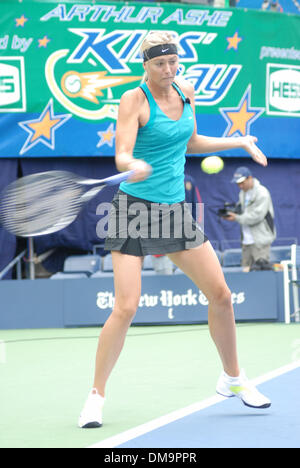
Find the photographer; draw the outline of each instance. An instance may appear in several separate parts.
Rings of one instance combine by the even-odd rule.
[[[271,197],[269,192],[266,187],[262,186],[257,179],[252,177],[250,170],[246,167],[240,167],[235,172],[232,181],[240,187],[239,202],[241,210],[241,215],[229,210],[227,215],[224,219],[237,222],[241,225],[242,243],[242,265],[246,270],[251,268],[255,264],[268,265],[270,258],[270,247],[276,236],[274,221],[274,211]]]

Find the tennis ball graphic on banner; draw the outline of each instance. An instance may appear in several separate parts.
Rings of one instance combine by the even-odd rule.
[[[215,174],[220,172],[224,167],[224,163],[222,159],[218,156],[211,156],[204,158],[201,163],[201,167],[202,171],[208,174]]]

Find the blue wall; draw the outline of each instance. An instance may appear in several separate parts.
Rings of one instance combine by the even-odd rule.
[[[49,328],[75,327],[82,326],[98,326],[103,324],[111,313],[114,293],[113,276],[106,278],[99,278],[64,280],[28,280],[4,281],[0,282],[1,307],[0,312],[0,329]],[[143,277],[141,302],[133,324],[168,324],[207,323],[207,300],[203,295],[187,277],[183,275],[162,276],[156,275]],[[236,320],[241,321],[262,320],[283,321],[283,277],[281,272],[266,271],[268,272],[234,273],[229,273],[225,275],[232,294],[232,300],[235,311]]]

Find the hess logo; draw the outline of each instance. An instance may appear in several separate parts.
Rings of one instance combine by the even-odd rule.
[[[300,112],[300,71],[294,69],[290,69],[286,68],[272,72],[269,77],[269,103],[275,108],[281,111],[292,112]]]
[[[0,106],[3,106],[15,103],[19,101],[21,96],[20,81],[20,71],[18,67],[11,65],[0,63]]]

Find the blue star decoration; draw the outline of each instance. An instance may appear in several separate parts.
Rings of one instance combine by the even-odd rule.
[[[51,98],[46,107],[38,119],[35,119],[22,122],[19,122],[19,126],[29,134],[28,137],[19,154],[22,155],[38,144],[40,143],[48,147],[53,150],[55,149],[55,134],[56,130],[64,124],[68,120],[73,116],[71,114],[57,115],[54,114],[53,105],[53,101]]]
[[[97,148],[103,147],[101,146],[105,145],[108,145],[109,147],[113,147],[114,143],[115,135],[114,123],[111,123],[107,129],[106,130],[97,132],[97,133],[100,138],[99,143],[98,141]]]
[[[246,90],[237,107],[227,108],[221,108],[219,109],[222,115],[228,124],[223,136],[245,136],[250,134],[251,125],[256,121],[265,110],[265,108],[253,107],[251,105],[251,83]]]

